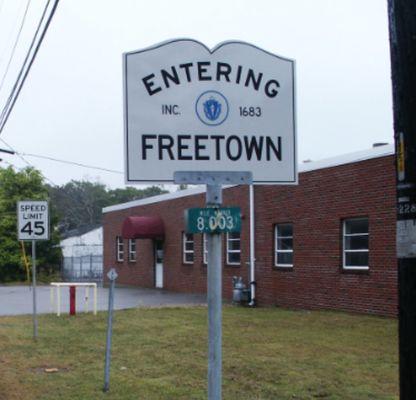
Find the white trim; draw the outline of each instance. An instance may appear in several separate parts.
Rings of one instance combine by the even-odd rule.
[[[369,270],[369,267],[367,266],[351,266],[345,267],[344,265],[343,270]]]
[[[128,239],[128,261],[131,262],[136,262],[137,260],[137,246],[136,239]],[[132,249],[134,243],[134,252]],[[132,256],[134,253],[134,259]]]
[[[193,264],[195,259],[195,242],[194,235],[191,233],[182,232],[182,250],[183,260],[183,264]],[[192,243],[193,245],[193,250],[187,250],[186,248],[186,244],[188,243]],[[186,259],[186,255],[191,253],[192,257],[192,261],[187,261]],[[187,235],[192,235],[192,240],[188,240]]]
[[[230,239],[229,234],[227,231],[226,238],[226,264],[229,265],[241,265],[241,235],[240,233],[238,238],[231,238]],[[239,241],[240,245],[240,249],[238,250],[230,250],[229,247],[229,242],[232,241]],[[229,257],[230,254],[239,254],[240,261],[238,262],[230,262]]]
[[[301,173],[316,170],[334,167],[347,164],[359,162],[371,159],[394,155],[394,145],[389,144],[361,151],[342,155],[312,162],[304,163],[298,166],[298,172]],[[175,199],[205,193],[205,187],[197,187],[192,189],[180,190],[175,192],[154,196],[147,198],[119,204],[103,208],[101,212],[105,213],[127,209],[131,208]],[[225,190],[236,185],[224,186]]]
[[[346,253],[368,253],[368,264],[369,262],[369,242],[367,249],[346,249],[345,245],[347,237],[362,236],[369,236],[369,231],[361,233],[349,234],[346,233],[346,222],[354,220],[362,220],[366,219],[368,223],[368,230],[369,228],[369,217],[354,217],[352,218],[347,218],[342,220],[343,226],[343,233],[342,244],[343,248],[342,259],[342,266],[344,270],[369,270],[369,265],[363,266],[349,266],[345,265],[346,263]]]
[[[123,262],[124,260],[124,241],[122,237],[120,236],[116,236],[116,261],[119,262]]]
[[[285,223],[279,223],[275,224],[274,237],[275,241],[274,256],[274,264],[276,267],[287,268],[293,268],[293,256],[294,252],[293,247],[293,223],[289,222]],[[290,250],[286,250],[278,249],[278,238],[291,238],[292,240],[292,249]],[[292,227],[292,235],[290,236],[278,236],[278,226],[281,225],[291,225]],[[292,255],[292,263],[290,264],[279,264],[278,261],[278,253],[291,253]]]
[[[171,200],[188,196],[205,193],[205,187],[191,188],[193,189],[180,190],[175,192],[158,195],[150,197],[144,199],[136,200],[111,206],[103,208],[102,212],[106,213],[130,208],[164,201]]]
[[[353,163],[359,162],[371,159],[383,157],[395,154],[394,153],[394,144],[388,144],[357,152],[350,153],[317,161],[309,162],[301,164],[298,169],[299,173],[338,166]]]

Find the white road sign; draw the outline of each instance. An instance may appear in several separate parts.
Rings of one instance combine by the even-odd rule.
[[[111,268],[107,274],[107,277],[112,281],[116,279],[117,279],[118,275],[115,269],[116,268]]]
[[[275,55],[244,42],[225,42],[211,50],[199,42],[189,39],[177,39],[145,49],[124,54],[124,99],[125,121],[126,182],[171,182],[175,171],[252,171],[254,183],[297,183],[295,126],[294,61]]]
[[[49,209],[47,201],[20,201],[17,206],[18,216],[18,240],[49,240]]]

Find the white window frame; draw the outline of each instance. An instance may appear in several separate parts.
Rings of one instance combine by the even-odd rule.
[[[136,247],[137,249],[136,239],[128,239],[128,246],[129,262],[136,262],[137,258],[136,259],[137,255]]]
[[[293,245],[293,241],[294,237],[293,232],[293,223],[288,222],[286,223],[279,223],[275,225],[274,233],[275,241],[275,246],[274,264],[276,267],[289,268],[293,268],[293,259],[294,254]],[[288,264],[278,263],[278,254],[281,253],[291,253],[292,255],[292,263]],[[280,236],[278,230],[279,226],[283,226],[281,225],[291,225],[292,227],[292,235],[290,236]],[[278,239],[292,239],[292,249],[279,249],[278,246]]]
[[[192,264],[194,263],[195,255],[195,243],[193,234],[192,234],[184,232],[182,234],[182,241],[183,259],[183,263],[186,264]],[[193,243],[193,250],[187,250],[186,248],[186,244],[188,243]],[[192,256],[192,261],[187,261],[186,256],[191,254]],[[192,236],[192,240],[188,240],[188,236]]]
[[[368,253],[367,259],[369,264],[369,218],[367,217],[357,217],[355,218],[347,218],[342,221],[343,225],[343,263],[342,265],[344,270],[369,270],[369,265],[365,266],[346,266],[346,253]],[[368,236],[368,249],[360,249],[356,250],[346,249],[346,237],[353,237],[356,236]],[[362,233],[348,234],[346,232],[346,223],[353,220],[363,220],[367,220],[368,230],[366,233]]]
[[[205,233],[204,232],[202,237],[203,245],[203,264],[206,265],[208,264],[208,245],[207,234]]]
[[[228,265],[241,265],[241,235],[240,233],[238,238],[230,238],[230,235],[227,231],[226,238],[226,261]],[[239,241],[240,243],[240,249],[238,250],[231,250],[229,245],[230,244],[228,243],[234,241]],[[231,262],[229,258],[230,254],[237,254],[238,252],[240,260],[239,262]]]
[[[124,260],[124,242],[122,237],[120,236],[116,236],[116,258],[117,262],[123,262]]]

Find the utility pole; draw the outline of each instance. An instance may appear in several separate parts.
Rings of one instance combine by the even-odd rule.
[[[388,0],[393,94],[394,124],[394,130],[396,154],[397,184],[397,246],[398,268],[399,321],[399,360],[400,382],[400,400],[416,400],[416,4],[415,0]]]

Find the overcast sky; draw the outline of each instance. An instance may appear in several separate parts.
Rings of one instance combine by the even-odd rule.
[[[122,53],[146,47],[171,38],[194,38],[211,47],[226,40],[240,40],[252,43],[266,50],[296,60],[298,160],[307,159],[316,160],[370,148],[374,142],[393,142],[392,110],[387,9],[387,0],[264,0],[251,1],[237,0],[213,0],[207,1],[183,0],[170,1],[166,0],[61,0],[54,18],[28,78],[7,125],[0,137],[20,152],[38,154],[123,171]],[[27,157],[47,177],[57,185],[75,179],[97,180],[111,187],[124,187],[124,175],[103,172]],[[0,80],[5,70],[10,53],[27,0],[0,0]],[[32,0],[14,62],[0,95],[0,107],[2,107],[43,7],[45,0]],[[20,167],[25,165],[17,157],[2,155],[3,159]]]

